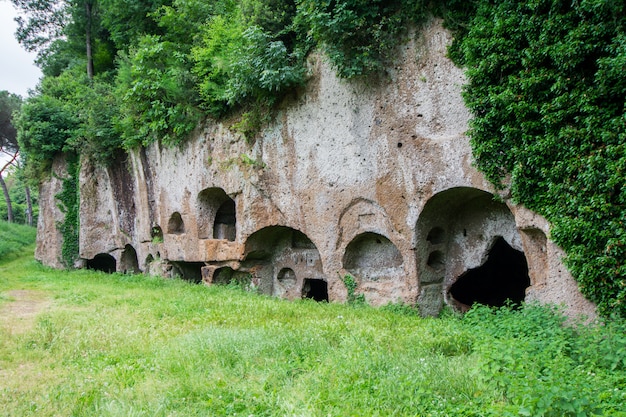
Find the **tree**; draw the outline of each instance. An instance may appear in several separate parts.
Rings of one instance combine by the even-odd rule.
[[[98,0],[67,0],[63,1],[49,0],[10,0],[24,15],[16,19],[18,26],[16,38],[26,50],[37,52],[38,56],[37,62],[42,68],[45,75],[59,75],[62,71],[76,63],[78,57],[83,60],[89,80],[93,78],[95,67],[94,62],[97,57],[106,61],[101,65],[105,68],[111,67],[115,53],[113,45],[108,36],[108,32],[102,30],[98,4]]]
[[[6,91],[0,91],[0,155],[8,157],[8,160],[0,165],[0,185],[2,188],[6,203],[8,212],[7,219],[9,222],[13,222],[13,213],[11,201],[9,194],[3,175],[9,167],[15,165],[19,154],[19,146],[17,140],[17,132],[13,124],[13,114],[20,108],[21,102],[21,97]]]

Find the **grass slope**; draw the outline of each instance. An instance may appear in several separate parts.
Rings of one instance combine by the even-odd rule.
[[[288,302],[245,292],[235,287],[210,287],[151,277],[47,269],[32,260],[32,253],[0,262],[0,410],[7,416],[412,416],[572,416],[595,415],[626,416],[626,324],[617,320],[602,327],[564,327],[562,317],[550,309],[528,306],[517,311],[476,308],[462,318],[450,314],[438,319],[418,317],[411,308],[396,305],[378,310],[361,305],[320,304],[309,301]]]
[[[0,259],[6,258],[10,255],[18,253],[25,247],[34,243],[36,238],[36,229],[28,226],[12,223],[8,223],[4,221],[0,221]]]

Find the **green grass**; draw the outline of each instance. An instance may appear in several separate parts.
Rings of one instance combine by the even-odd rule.
[[[0,259],[2,259],[20,252],[25,247],[35,242],[36,234],[36,229],[28,226],[12,223],[8,223],[4,221],[0,221]]]
[[[209,287],[151,277],[47,269],[32,260],[32,253],[0,262],[0,410],[7,416],[438,416],[574,416],[593,415],[626,416],[626,323],[616,320],[599,327],[563,327],[563,318],[552,309],[529,306],[516,311],[476,308],[462,318],[448,312],[444,317],[423,319],[408,307],[395,305],[380,309],[307,301],[289,302],[249,293],[233,287]],[[17,291],[39,309],[37,315],[19,315]]]

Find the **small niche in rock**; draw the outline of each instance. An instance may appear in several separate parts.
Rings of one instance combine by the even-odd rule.
[[[170,234],[181,234],[185,233],[185,228],[183,220],[181,214],[178,212],[174,212],[169,219],[167,232]]]
[[[502,237],[498,237],[489,252],[487,260],[482,266],[469,270],[462,274],[450,288],[449,293],[457,301],[469,306],[476,303],[497,307],[501,307],[510,302],[514,305],[520,304],[525,299],[525,290],[530,284],[527,262],[523,253],[512,248]]]
[[[134,274],[142,272],[139,267],[138,259],[136,251],[132,245],[128,244],[122,253],[120,263],[120,271],[124,273],[129,273]]]
[[[234,241],[236,237],[236,208],[234,200],[229,198],[221,205],[216,214],[213,232],[213,239],[225,239],[229,241]]]
[[[307,277],[304,281],[302,293],[302,297],[312,299],[319,302],[325,301],[328,302],[329,300],[328,295],[327,282],[323,280],[319,279],[308,279]]]
[[[236,271],[229,267],[224,267],[216,270],[213,276],[212,283],[218,285],[236,285],[245,286],[250,284],[251,278],[251,274],[248,272]]]
[[[444,242],[445,236],[445,232],[443,228],[439,227],[433,227],[429,232],[427,236],[427,241],[434,245],[440,244]]]
[[[344,268],[354,276],[367,281],[382,281],[389,280],[401,273],[403,262],[402,256],[395,244],[386,237],[376,233],[366,232],[354,238],[347,246],[343,258]]]
[[[434,251],[429,254],[427,262],[427,265],[434,269],[438,271],[443,269],[445,265],[444,258],[444,254],[440,251]]]
[[[159,242],[163,242],[163,232],[160,226],[156,225],[155,225],[151,227],[151,237],[152,241],[157,243]]]
[[[173,278],[178,277],[191,282],[198,283],[202,282],[202,267],[206,265],[202,262],[187,262],[177,261],[175,262],[171,262],[172,267],[171,274]]]
[[[288,288],[292,288],[296,283],[297,278],[295,272],[290,268],[284,268],[279,271],[277,276],[277,280],[283,287]]]
[[[116,261],[114,257],[109,254],[102,253],[96,255],[93,259],[87,260],[87,268],[92,270],[96,270],[108,273],[116,272]]]

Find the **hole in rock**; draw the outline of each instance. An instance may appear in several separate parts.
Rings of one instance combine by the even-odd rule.
[[[234,200],[228,196],[222,188],[213,187],[202,190],[198,195],[197,206],[197,217],[198,237],[201,239],[222,239],[234,241],[236,236],[236,205]]]
[[[427,241],[431,243],[432,244],[440,244],[444,242],[445,236],[445,232],[443,228],[439,227],[433,227],[429,232],[427,236]]]
[[[168,234],[181,234],[185,233],[185,228],[183,220],[181,214],[178,212],[174,212],[170,218],[168,224]]]
[[[172,277],[179,277],[186,280],[196,283],[200,283],[202,280],[202,267],[206,265],[202,262],[188,262],[177,261],[171,262],[172,268]]]
[[[213,239],[225,239],[229,241],[234,241],[236,236],[236,208],[234,200],[228,198],[220,207],[217,212],[213,232]]]
[[[129,273],[134,274],[142,272],[139,267],[138,259],[136,251],[132,245],[128,244],[122,253],[120,261],[120,271],[124,273]]]
[[[156,225],[155,225],[151,227],[151,238],[152,240],[162,242],[163,240],[163,232],[160,226]]]
[[[213,276],[212,283],[218,285],[249,285],[251,280],[251,276],[249,272],[236,271],[229,267],[223,267],[216,270]]]
[[[436,270],[442,270],[445,265],[444,258],[444,254],[440,251],[435,251],[431,253],[430,253],[427,261],[427,265]]]
[[[329,300],[328,296],[327,283],[326,281],[319,279],[305,279],[302,292],[302,298],[309,298],[319,302]]]
[[[509,301],[517,305],[524,300],[526,288],[530,285],[527,262],[523,253],[512,248],[502,237],[498,237],[489,252],[487,260],[482,266],[469,270],[462,274],[450,288],[449,292],[455,300],[467,305],[471,305],[475,303],[498,307],[503,306]]]
[[[297,279],[295,272],[290,268],[282,268],[277,275],[277,279],[284,287],[289,288],[293,287],[296,283]]]
[[[87,268],[89,269],[96,270],[108,273],[116,272],[116,261],[114,257],[109,254],[102,253],[97,255],[92,259],[87,260]]]

